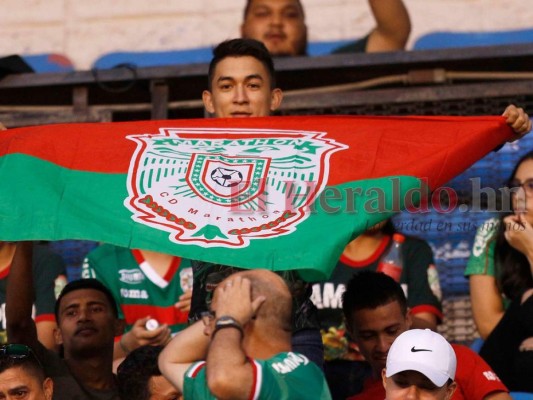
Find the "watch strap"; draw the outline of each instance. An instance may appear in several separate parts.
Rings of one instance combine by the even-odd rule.
[[[244,332],[242,327],[241,324],[236,321],[233,317],[229,316],[220,316],[215,322],[215,327],[211,335],[212,339],[218,331],[222,329],[229,328],[233,328],[238,330],[241,334],[241,338],[244,337]]]

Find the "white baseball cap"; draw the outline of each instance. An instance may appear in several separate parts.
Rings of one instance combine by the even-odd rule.
[[[393,343],[388,353],[386,364],[386,377],[390,377],[400,372],[411,370],[416,371],[422,374],[432,381],[438,387],[442,387],[449,379],[454,380],[456,369],[456,356],[452,347],[443,336],[428,329],[413,329],[405,332],[398,336]]]

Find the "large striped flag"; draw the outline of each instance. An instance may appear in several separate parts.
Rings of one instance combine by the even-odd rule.
[[[432,191],[514,135],[501,117],[382,117],[312,116],[238,119],[216,119],[53,125],[8,130],[0,133],[0,240],[46,240],[81,239],[101,241],[132,248],[150,249],[190,258],[247,268],[298,269],[306,279],[322,279],[328,277],[347,242],[376,223],[407,207],[416,208],[426,183]]]

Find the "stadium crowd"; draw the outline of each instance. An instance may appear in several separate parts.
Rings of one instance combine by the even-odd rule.
[[[67,283],[64,262],[41,242],[0,242],[0,294],[2,298],[2,346],[0,350],[0,399],[331,399],[511,399],[510,392],[533,392],[533,211],[533,152],[522,156],[505,185],[512,209],[491,225],[495,229],[478,231],[465,274],[469,279],[474,320],[484,343],[479,354],[464,345],[450,344],[436,332],[445,317],[433,251],[424,238],[400,234],[388,219],[348,242],[329,280],[307,283],[294,269],[280,274],[264,270],[244,270],[234,266],[202,262],[141,249],[129,249],[103,243],[84,257],[82,278]],[[273,57],[306,56],[307,30],[303,5],[299,0],[248,0],[243,15],[241,38],[224,41],[214,48],[206,88],[201,95],[207,113],[216,118],[267,117],[282,105],[283,92],[276,84]],[[402,0],[368,0],[377,24],[364,38],[334,52],[367,52],[403,50],[410,32],[410,18]],[[501,114],[519,139],[531,130],[531,121],[523,109],[510,104]],[[401,271],[383,268],[382,259],[400,242]]]

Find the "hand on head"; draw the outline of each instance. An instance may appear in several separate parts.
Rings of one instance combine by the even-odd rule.
[[[216,289],[216,313],[217,317],[226,316],[231,316],[243,326],[251,320],[256,314],[259,309],[266,299],[263,295],[252,300],[252,285],[249,279],[243,277],[238,274],[231,276],[222,282]]]

